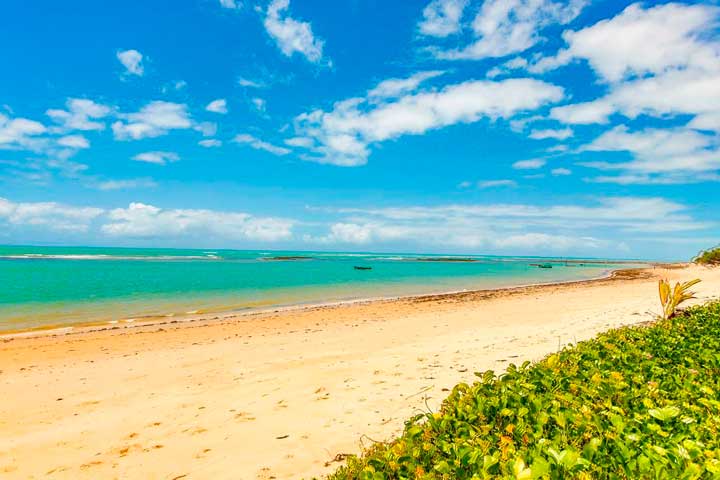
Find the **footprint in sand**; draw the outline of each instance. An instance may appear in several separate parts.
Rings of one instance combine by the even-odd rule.
[[[118,456],[123,457],[127,456],[132,451],[138,451],[142,450],[142,446],[141,445],[136,443],[136,444],[129,445],[115,449],[114,451]]]
[[[247,412],[241,412],[234,415],[235,420],[241,421],[242,422],[246,422],[255,420],[256,418],[249,413]]]

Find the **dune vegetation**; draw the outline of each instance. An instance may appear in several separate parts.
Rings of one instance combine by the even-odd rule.
[[[694,262],[702,265],[706,265],[715,266],[720,265],[720,246],[715,247],[701,252],[695,257]]]
[[[351,457],[346,465],[328,478],[335,480],[356,479],[489,479],[646,478],[667,479],[720,478],[720,301],[661,319],[651,324],[613,330],[549,356],[535,364],[512,365],[500,376],[491,371],[476,373],[478,382],[457,385],[438,411],[418,415],[406,422],[404,433],[394,441],[376,444],[361,457]]]

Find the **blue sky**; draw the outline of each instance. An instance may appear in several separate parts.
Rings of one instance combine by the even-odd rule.
[[[683,258],[720,241],[718,221],[720,166],[720,9],[717,2],[656,2],[517,0],[416,0],[397,2],[374,0],[216,0],[99,2],[93,1],[8,1],[4,6],[0,48],[5,67],[0,78],[0,243],[255,248]]]

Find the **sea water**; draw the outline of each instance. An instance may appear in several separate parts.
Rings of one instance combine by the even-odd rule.
[[[556,258],[477,256],[452,257],[443,255],[268,251],[150,249],[124,248],[0,246],[0,332],[80,324],[130,322],[140,319],[263,309],[272,307],[465,290],[496,288],[541,283],[572,281],[602,276],[612,269],[626,267],[630,264],[617,261],[566,261]],[[551,262],[552,268],[541,268],[531,265]]]

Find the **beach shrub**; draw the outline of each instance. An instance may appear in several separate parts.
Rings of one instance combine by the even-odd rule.
[[[471,385],[462,383],[455,387],[438,412],[415,416],[407,422],[402,437],[385,444],[377,444],[361,457],[351,457],[346,465],[328,478],[335,480],[424,479],[476,479],[495,478],[518,479],[679,479],[720,478],[720,302],[693,308],[682,314],[647,326],[629,327],[610,331],[549,356],[536,364],[510,365],[504,374],[497,376],[491,371],[476,374],[480,380]]]
[[[708,265],[713,266],[720,265],[720,246],[703,251],[698,254],[693,261],[696,263],[703,265]]]
[[[663,313],[661,318],[667,319],[675,315],[680,304],[688,300],[695,298],[694,293],[689,291],[690,288],[700,282],[700,279],[695,279],[684,283],[677,282],[672,290],[670,284],[667,280],[661,279],[659,282],[659,295]]]

